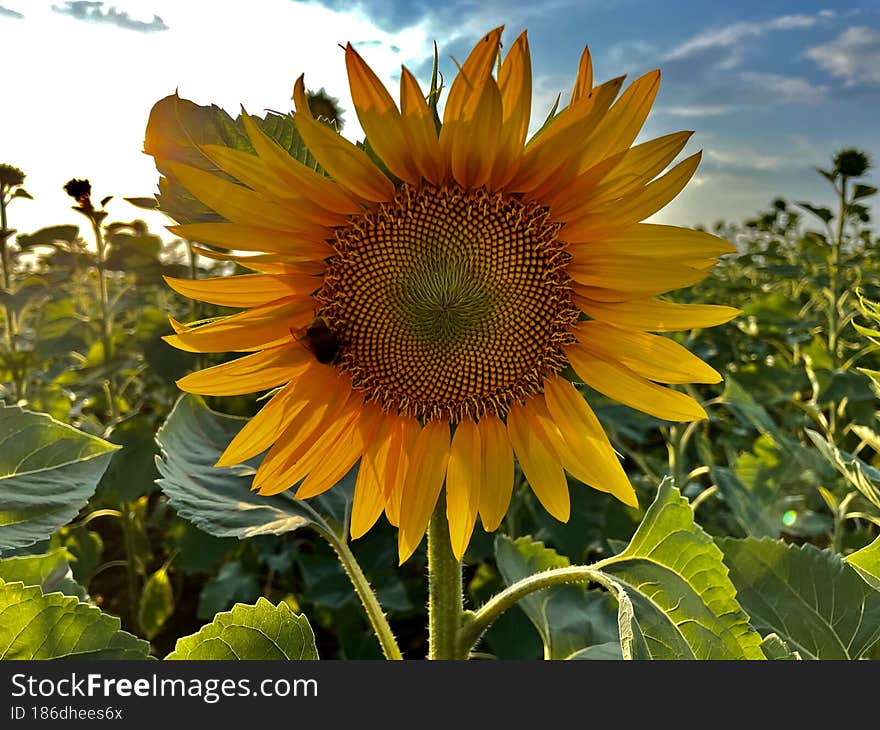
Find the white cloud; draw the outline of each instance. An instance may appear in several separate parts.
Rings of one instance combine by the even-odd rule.
[[[774,31],[783,31],[813,27],[819,22],[835,17],[835,11],[823,10],[813,14],[791,14],[760,21],[734,23],[727,26],[708,29],[684,41],[674,48],[665,56],[664,61],[681,60],[701,55],[707,52],[721,52],[721,57],[716,64],[721,68],[733,68],[739,65],[744,58],[742,44],[745,40],[758,38]]]
[[[683,106],[665,106],[655,108],[654,114],[665,114],[678,117],[708,117],[725,115],[737,109],[737,107],[732,105],[687,105]]]
[[[880,31],[864,26],[853,26],[845,30],[836,38],[828,43],[811,48],[804,55],[814,61],[823,69],[834,76],[843,79],[847,87],[862,84],[880,84]]]
[[[113,0],[112,6],[135,17],[159,15],[170,28],[160,33],[132,33],[107,23],[90,23],[52,11],[53,0],[28,0],[25,20],[0,16],[0,34],[5,58],[15,58],[17,71],[5,74],[3,83],[4,109],[0,119],[1,161],[25,170],[27,188],[37,200],[16,202],[10,210],[10,225],[24,233],[53,223],[81,223],[61,185],[73,177],[90,178],[96,198],[115,194],[109,208],[113,219],[145,217],[153,228],[168,224],[164,217],[133,209],[120,198],[153,194],[158,178],[152,159],[141,153],[147,117],[153,104],[178,88],[181,96],[200,104],[216,103],[235,116],[242,103],[250,113],[261,114],[267,108],[283,112],[290,110],[293,81],[304,71],[307,88],[325,87],[348,110],[352,109],[343,53],[337,44],[377,39],[381,43],[363,49],[364,57],[390,86],[402,63],[414,66],[431,55],[431,35],[420,26],[393,33],[380,29],[360,12],[334,12],[320,6],[284,0],[261,0],[258,13],[239,3],[167,0]],[[345,135],[354,139],[361,133],[355,113],[347,111]]]
[[[804,78],[784,76],[776,73],[756,72],[743,72],[740,77],[755,93],[766,94],[773,97],[778,103],[816,103],[824,99],[829,91],[827,86],[814,84]]]

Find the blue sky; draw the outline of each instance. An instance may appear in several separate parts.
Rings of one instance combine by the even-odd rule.
[[[583,45],[589,44],[600,81],[625,73],[632,79],[653,68],[662,68],[664,82],[642,139],[682,129],[697,131],[687,150],[704,149],[704,160],[692,185],[656,219],[682,225],[746,218],[780,194],[792,199],[828,200],[828,192],[812,167],[825,164],[833,151],[847,144],[867,149],[880,164],[880,4],[746,0],[740,3],[616,0],[483,2],[460,0],[443,2],[251,0],[247,3],[213,0],[119,0],[115,2],[66,2],[62,0],[0,0],[0,31],[6,59],[14,58],[13,73],[3,80],[4,111],[0,116],[0,160],[24,168],[35,201],[17,201],[9,216],[20,232],[76,219],[60,186],[72,176],[91,178],[96,195],[136,196],[153,193],[157,177],[151,161],[140,152],[149,106],[174,89],[200,103],[214,102],[235,114],[241,102],[254,114],[266,108],[289,110],[292,82],[303,71],[309,88],[324,87],[347,107],[345,135],[356,138],[360,131],[350,104],[340,43],[352,41],[390,86],[397,81],[401,62],[425,80],[433,41],[436,37],[448,76],[455,70],[449,56],[461,59],[476,39],[491,27],[504,23],[508,43],[524,28],[529,30],[535,79],[534,123],[539,124],[557,93],[568,94]],[[141,214],[116,200],[109,209],[117,220]]]

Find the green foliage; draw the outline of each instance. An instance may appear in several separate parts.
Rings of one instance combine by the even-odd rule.
[[[92,495],[116,447],[106,441],[80,432],[45,415],[31,412],[18,407],[0,407],[0,505],[0,553],[6,550],[30,545],[49,536],[56,530],[72,519]]]
[[[837,554],[806,544],[799,547],[769,540],[723,538],[718,540],[742,605],[751,618],[752,624],[763,633],[775,633],[805,659],[859,659],[880,639],[880,593],[870,586]]]
[[[656,499],[624,551],[600,562],[594,566],[623,584],[632,599],[639,625],[652,659],[698,658],[703,659],[761,659],[760,639],[737,602],[735,589],[729,578],[720,552],[711,539],[694,521],[690,505],[667,479],[660,486]]]
[[[174,650],[166,659],[175,660],[300,660],[317,659],[318,655],[312,630],[305,616],[295,614],[286,603],[273,604],[262,597],[254,606],[238,604],[230,611],[216,615],[212,623],[205,626],[196,634],[179,639]]]
[[[185,395],[180,398],[156,437],[163,455],[156,462],[161,475],[159,485],[179,514],[213,536],[243,538],[269,534],[283,534],[309,525],[334,534],[345,536],[350,490],[337,488],[319,498],[306,502],[295,500],[286,492],[270,497],[261,496],[249,490],[254,469],[253,465],[219,468],[212,467],[226,446],[245,423],[245,419],[228,416],[211,411],[200,397]],[[315,509],[323,508],[324,516]]]
[[[169,161],[219,173],[200,145],[221,144],[252,154],[242,118],[171,95],[155,105],[146,134],[160,162],[159,196],[103,199],[100,210],[83,208],[92,230],[64,223],[32,232],[0,231],[4,257],[0,312],[0,656],[144,656],[151,653],[172,658],[299,658],[380,656],[352,583],[352,565],[365,574],[358,587],[376,595],[409,657],[426,651],[424,554],[397,567],[393,529],[383,522],[349,547],[347,537],[355,470],[321,497],[297,502],[288,492],[265,498],[248,489],[259,459],[217,470],[215,460],[259,405],[253,397],[204,399],[179,395],[176,379],[227,357],[177,352],[161,339],[170,332],[167,316],[186,322],[228,313],[226,309],[181,299],[160,278],[235,274],[230,262],[205,262],[184,242],[165,243],[124,207],[160,208],[180,223],[221,220],[176,183]],[[744,312],[728,325],[670,336],[723,372],[725,385],[687,386],[711,416],[696,424],[666,424],[585,390],[648,510],[631,508],[571,480],[572,516],[566,525],[548,516],[518,471],[510,508],[497,537],[477,529],[466,554],[465,593],[477,612],[501,592],[554,571],[581,571],[577,584],[553,585],[523,597],[484,632],[479,648],[501,658],[641,659],[658,658],[877,658],[880,578],[880,432],[876,423],[880,371],[880,267],[868,204],[878,189],[863,178],[870,163],[859,150],[841,150],[820,174],[831,184],[833,198],[790,204],[781,198],[742,224],[718,223],[713,230],[738,246],[703,283],[668,299],[729,304]],[[269,113],[255,122],[295,159],[320,171],[298,134],[291,115]],[[4,207],[28,199],[21,170],[2,165]],[[358,146],[381,163],[366,140]]]
[[[0,660],[17,659],[146,659],[149,651],[149,643],[121,630],[119,620],[90,605],[81,602],[76,598],[57,593],[44,594],[38,586],[25,587],[21,582],[6,583],[0,579]]]

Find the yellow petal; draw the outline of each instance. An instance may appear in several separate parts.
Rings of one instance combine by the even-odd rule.
[[[299,346],[295,345],[267,350],[243,357],[187,375],[177,381],[177,386],[185,392],[219,396],[237,395],[270,389],[294,379],[304,372],[314,359],[310,352]]]
[[[399,557],[401,564],[412,555],[424,536],[426,530],[446,475],[450,448],[449,422],[443,420],[431,420],[423,427],[418,435],[411,455],[404,484],[400,508]]]
[[[392,432],[387,464],[385,468],[385,474],[383,489],[386,505],[386,515],[390,523],[395,526],[399,526],[402,498],[406,477],[416,441],[422,429],[417,420],[410,417],[399,416]]]
[[[497,416],[486,414],[477,424],[481,449],[481,457],[483,472],[481,480],[480,501],[479,509],[484,529],[491,532],[498,528],[507,510],[512,492],[514,477],[513,452],[504,424]]]
[[[384,415],[380,420],[374,437],[366,448],[358,470],[355,486],[350,525],[350,532],[352,539],[357,539],[366,533],[377,521],[385,506],[384,486],[392,443],[392,432],[398,421],[396,416]]]
[[[607,111],[622,84],[623,76],[600,85],[591,94],[570,105],[556,116],[549,126],[527,144],[520,168],[509,185],[510,191],[529,193],[542,197],[550,196],[570,183],[578,171],[571,151],[582,145],[584,139],[588,138]]]
[[[294,123],[309,150],[323,168],[341,185],[355,194],[368,201],[381,202],[390,200],[394,193],[394,185],[373,163],[365,152],[349,142],[328,126],[314,119],[311,114],[305,92],[303,77],[299,76],[295,84],[294,91],[294,100],[297,111],[294,116]]]
[[[348,75],[352,98],[357,114],[370,145],[394,175],[409,183],[415,184],[419,182],[421,175],[410,155],[400,114],[391,96],[383,84],[349,43],[345,50]]]
[[[378,406],[372,404],[362,405],[351,425],[342,431],[338,437],[326,446],[314,445],[315,464],[308,469],[304,464],[303,471],[307,475],[295,495],[297,499],[306,499],[320,494],[336,485],[351,469],[362,456],[375,434],[374,428],[378,421],[381,412]]]
[[[566,239],[570,244],[608,236],[628,226],[638,222],[652,215],[662,208],[678,195],[693,175],[700,161],[701,153],[697,153],[681,162],[664,175],[637,191],[601,209],[588,213],[578,219],[570,219],[563,231]]]
[[[548,410],[578,466],[587,478],[584,482],[597,489],[610,493],[630,506],[638,506],[635,493],[600,423],[587,403],[570,382],[555,375],[545,383],[545,399]]]
[[[599,302],[574,295],[579,308],[592,318],[606,322],[625,329],[658,332],[668,332],[716,326],[727,322],[741,314],[741,310],[726,306],[694,304],[681,304],[655,299],[641,299],[616,303]]]
[[[594,133],[572,155],[577,161],[577,172],[583,172],[596,164],[599,160],[629,148],[643,126],[658,91],[660,82],[660,70],[654,70],[639,78],[628,87],[599,123]]]
[[[292,424],[296,427],[292,429],[295,433],[309,434],[326,414],[339,410],[348,398],[349,390],[348,384],[340,377],[334,367],[322,365],[313,360],[301,376],[274,395],[262,409],[248,421],[225,449],[215,466],[229,466],[241,463],[263,452],[275,443]]]
[[[247,255],[222,253],[212,249],[207,249],[196,244],[191,244],[192,251],[197,254],[213,260],[231,261],[241,266],[259,273],[279,275],[291,273],[304,274],[311,276],[321,276],[326,268],[325,262],[316,260],[306,261],[282,254],[261,254]]]
[[[465,418],[457,426],[451,443],[446,482],[446,510],[449,526],[451,544],[453,553],[458,560],[462,558],[473,531],[479,507],[483,475],[480,439],[476,424],[472,420]]]
[[[497,153],[498,141],[498,131],[501,121],[501,96],[491,72],[498,56],[502,28],[496,28],[484,37],[474,48],[452,83],[444,110],[443,124],[439,136],[441,155],[447,161],[456,180],[465,187],[478,186],[487,182]]]
[[[538,499],[549,513],[562,522],[567,522],[570,515],[570,501],[566,478],[557,453],[550,438],[544,430],[529,405],[516,404],[510,408],[507,419],[507,429],[511,444],[525,476]]]
[[[221,145],[203,145],[200,149],[223,170],[259,194],[263,198],[270,201],[273,199],[281,203],[285,210],[290,211],[289,215],[295,219],[325,226],[337,226],[346,223],[345,216],[324,209],[302,195],[295,187],[277,176],[258,156]]]
[[[608,397],[626,405],[664,420],[675,421],[694,421],[704,419],[708,417],[701,405],[688,395],[662,387],[640,376],[624,365],[600,358],[587,351],[583,346],[578,345],[570,348],[567,353],[570,363],[581,379],[588,385]]]
[[[276,141],[266,134],[246,112],[242,109],[242,117],[247,134],[257,154],[263,162],[271,168],[279,178],[286,181],[298,193],[328,211],[344,215],[360,213],[362,209],[358,201],[330,179],[301,163],[285,151]]]
[[[309,472],[321,457],[327,458],[326,450],[357,417],[360,405],[359,398],[351,396],[350,390],[342,407],[331,408],[331,394],[325,394],[298,414],[287,427],[264,458],[254,478],[251,488],[265,495],[277,494],[295,485]]]
[[[737,251],[734,245],[718,237],[701,231],[675,226],[641,223],[630,227],[611,237],[587,243],[569,245],[569,251],[575,259],[593,254],[604,255],[631,256],[664,259],[676,259],[687,265],[687,260],[714,257]]]
[[[681,345],[666,337],[622,329],[597,320],[580,323],[578,337],[583,346],[600,357],[610,360],[617,360],[644,378],[663,383],[719,383],[723,377],[710,366]]]
[[[593,88],[593,71],[590,52],[588,47],[585,47],[579,63],[579,67],[570,102],[572,104],[581,100],[589,95]]]
[[[314,226],[295,232],[276,231],[271,229],[228,223],[197,223],[166,227],[170,232],[190,241],[196,241],[229,249],[248,251],[261,251],[282,253],[294,260],[322,260],[332,255],[333,251],[324,241],[331,235],[326,228]]]
[[[313,301],[309,298],[282,301],[253,308],[187,331],[163,337],[165,341],[173,346],[186,351],[201,352],[254,351],[293,341],[293,332],[307,324],[313,316]]]
[[[243,308],[261,306],[285,298],[299,298],[308,297],[321,286],[321,280],[316,277],[304,275],[267,275],[257,274],[201,279],[180,279],[166,276],[162,277],[170,287],[182,295],[192,299],[224,306]]]
[[[645,258],[608,255],[584,255],[581,247],[578,257],[569,264],[568,273],[574,281],[583,286],[605,288],[631,293],[630,299],[653,295],[693,285],[706,277],[707,272],[682,265],[677,262]]]
[[[596,207],[637,191],[651,180],[671,163],[687,143],[693,132],[687,131],[671,134],[649,141],[626,150],[623,159],[593,192],[591,204]]]
[[[437,185],[441,184],[446,174],[446,166],[440,152],[439,140],[432,111],[415,78],[406,68],[402,68],[400,85],[401,117],[407,146],[414,162],[417,166],[421,175],[432,184]]]
[[[208,207],[233,223],[296,232],[302,229],[302,225],[295,222],[298,218],[294,204],[267,199],[243,186],[196,168],[179,163],[169,163],[169,167],[174,175],[187,190]]]
[[[498,150],[491,176],[490,189],[500,189],[509,181],[519,168],[530,119],[532,87],[530,55],[526,31],[523,32],[514,43],[504,60],[498,74],[498,85],[502,102],[502,118]]]
[[[499,137],[502,115],[502,104],[500,92],[494,79],[490,76],[482,85],[476,103],[466,107],[461,117],[449,122],[450,152],[451,170],[456,181],[463,187],[467,189],[477,188],[488,183],[499,152]],[[445,123],[441,133],[441,142],[447,127]]]

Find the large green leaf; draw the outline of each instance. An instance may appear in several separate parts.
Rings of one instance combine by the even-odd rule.
[[[308,525],[345,539],[352,495],[350,480],[307,502],[293,499],[287,492],[272,496],[262,496],[249,490],[256,467],[253,462],[235,467],[214,468],[214,464],[230,441],[245,423],[245,419],[224,415],[210,410],[199,396],[183,395],[156,436],[162,453],[156,463],[161,476],[158,483],[180,515],[213,536],[242,538],[265,534],[282,534]]]
[[[66,549],[59,548],[43,554],[17,556],[0,559],[0,579],[7,583],[20,582],[28,586],[38,585],[44,593],[59,592],[85,600],[86,590],[73,579],[69,563],[70,555]]]
[[[92,495],[117,446],[96,437],[85,434],[46,415],[0,404],[0,518],[0,551],[30,545],[47,537],[74,517]]]
[[[285,602],[276,606],[264,598],[260,598],[254,606],[236,604],[231,611],[217,614],[212,623],[203,627],[196,634],[178,639],[174,651],[165,658],[171,660],[299,660],[318,659],[313,632],[305,616],[295,614]]]
[[[0,660],[13,659],[146,659],[150,648],[148,643],[120,629],[120,619],[104,613],[95,607],[60,593],[43,594],[39,586],[26,587],[21,582],[9,583],[0,580]]]
[[[632,599],[636,617],[651,656],[656,659],[762,659],[761,638],[749,623],[748,617],[737,602],[736,591],[728,576],[721,552],[711,539],[695,522],[688,503],[668,479],[661,484],[654,502],[625,550],[592,566],[622,583]]]
[[[544,656],[548,659],[617,659],[644,656],[644,647],[632,613],[632,605],[625,593],[620,592],[620,604],[611,593],[588,589],[586,585],[569,584],[550,587],[532,593],[519,600],[519,604],[539,633],[545,648]],[[495,541],[496,563],[506,583],[512,585],[537,573],[570,566],[569,559],[527,536],[513,540],[500,534]],[[624,636],[623,647],[621,640],[621,628]]]
[[[806,544],[799,547],[767,539],[742,539],[724,538],[718,540],[742,605],[749,614],[754,626],[763,633],[775,633],[805,659],[853,659],[862,656],[880,637],[880,594],[872,588],[838,554]]]

